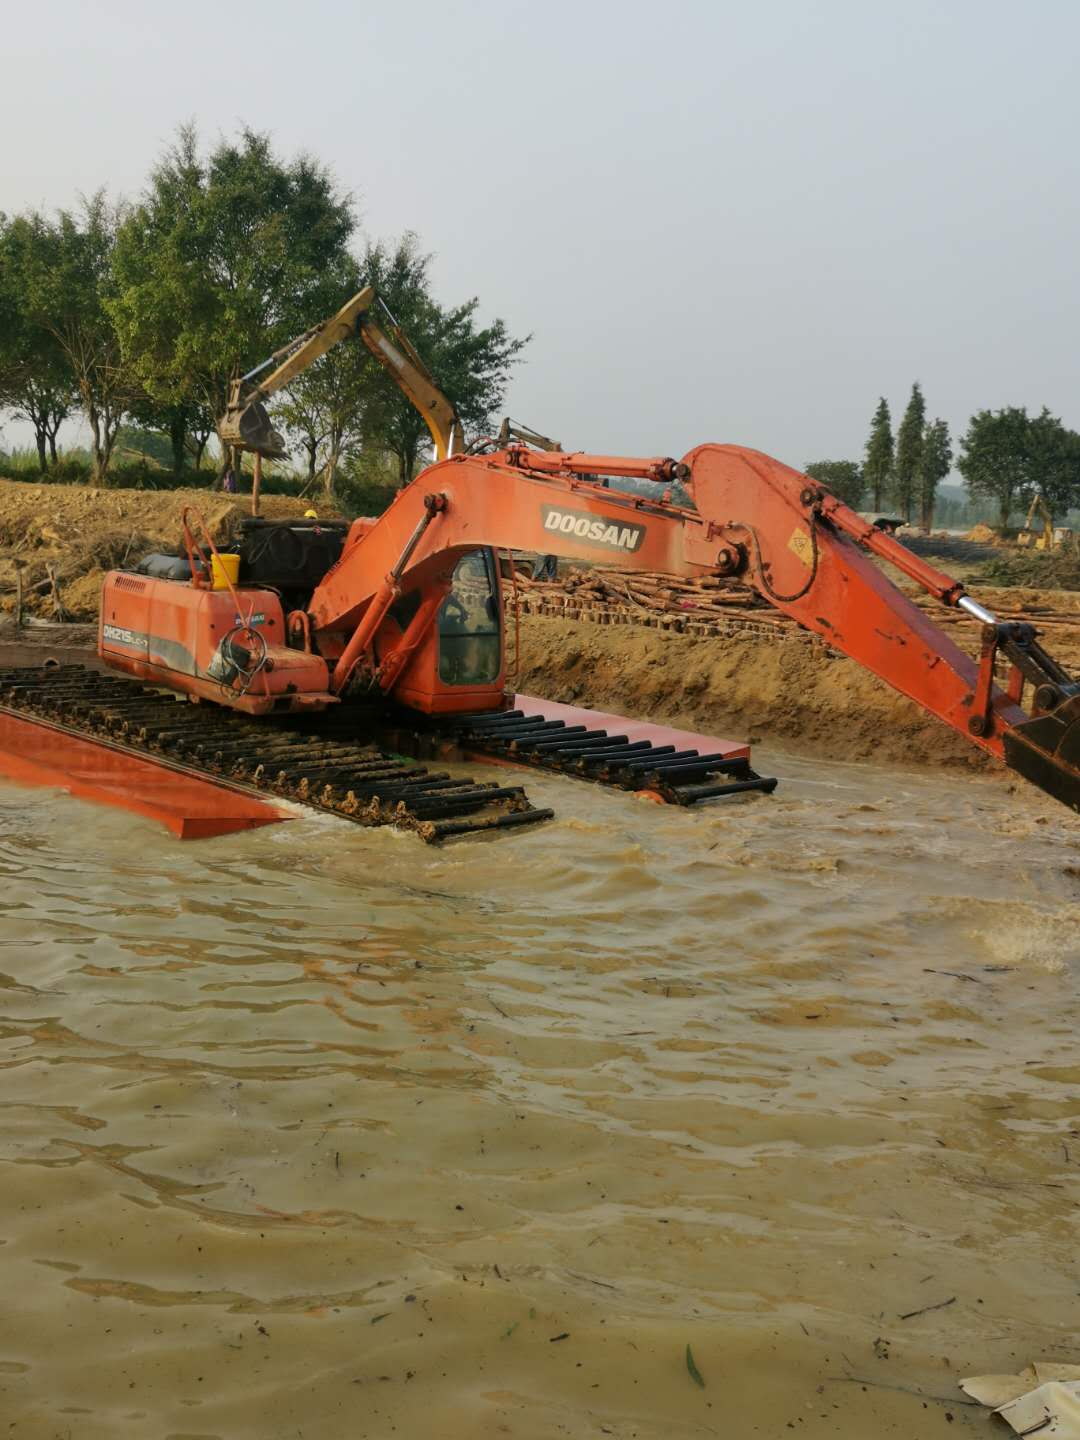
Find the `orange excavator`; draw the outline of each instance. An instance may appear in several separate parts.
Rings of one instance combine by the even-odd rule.
[[[370,288],[235,384],[221,430],[223,442],[270,456],[283,450],[263,402],[339,341],[357,335],[425,416],[437,457],[376,520],[245,520],[237,548],[223,555],[197,512],[184,511],[184,555],[155,557],[106,575],[97,652],[111,672],[18,670],[0,673],[0,770],[49,781],[165,819],[177,833],[207,834],[267,821],[266,805],[241,803],[243,790],[313,804],[363,823],[405,824],[430,840],[547,819],[517,787],[409,767],[399,753],[442,760],[486,756],[555,769],[683,805],[776,786],[750,769],[748,747],[509,694],[499,551],[528,550],[626,570],[735,578],[1050,795],[1080,811],[1080,685],[1042,647],[1032,624],[1000,621],[964,590],[807,477],[758,452],[731,445],[702,444],[680,460],[564,452],[544,437],[509,427],[465,450],[458,416],[391,315],[376,325]],[[889,562],[944,605],[961,609],[982,629],[979,659],[971,659],[889,580],[874,558]],[[651,495],[608,488],[618,478],[655,482]],[[676,481],[693,505],[671,503]],[[196,703],[177,706],[162,691]]]
[[[732,445],[702,444],[679,460],[541,451],[495,441],[432,464],[401,492],[381,518],[356,520],[341,537],[341,551],[316,578],[301,563],[289,575],[240,566],[240,580],[215,589],[213,545],[186,521],[186,576],[165,579],[114,570],[105,580],[98,654],[108,665],[148,683],[254,716],[333,711],[349,696],[432,717],[497,717],[508,709],[501,582],[492,552],[506,548],[539,551],[624,569],[740,578],[767,600],[1050,795],[1080,810],[1080,685],[1043,649],[1031,624],[1000,621],[953,580],[865,521],[810,478],[756,451]],[[981,627],[981,658],[973,661],[888,579],[871,556],[889,562],[944,605],[959,608]],[[695,508],[603,487],[595,477],[630,477],[664,486],[680,480]],[[578,728],[577,758],[606,738]]]

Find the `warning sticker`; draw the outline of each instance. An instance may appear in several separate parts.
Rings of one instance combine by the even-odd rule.
[[[813,543],[808,533],[800,528],[795,528],[788,542],[788,547],[807,568],[812,568],[814,557]]]

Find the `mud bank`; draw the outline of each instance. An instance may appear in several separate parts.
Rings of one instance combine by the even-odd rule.
[[[131,563],[153,549],[175,549],[180,543],[182,510],[189,505],[199,510],[217,541],[230,537],[250,508],[250,497],[200,490],[143,491],[126,489],[98,490],[80,486],[36,485],[0,480],[0,610],[13,611],[16,570],[21,570],[28,612],[45,615],[53,613],[52,595],[37,593],[51,564],[58,579],[63,606],[74,620],[96,620],[102,579],[109,568]],[[261,513],[273,519],[303,514],[311,501],[268,495],[261,500]]]
[[[772,640],[749,634],[714,638],[688,637],[635,626],[605,627],[529,615],[521,617],[520,691],[630,715],[670,721],[695,730],[758,742],[781,741],[786,747],[833,758],[996,768],[969,744],[851,661],[835,656],[803,634]]]

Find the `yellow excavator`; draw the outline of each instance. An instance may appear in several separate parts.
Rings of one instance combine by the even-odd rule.
[[[1021,547],[1049,551],[1053,550],[1055,546],[1053,516],[1041,493],[1036,493],[1032,500],[1024,525],[1017,537],[1017,544]],[[1041,521],[1041,534],[1033,528],[1033,523],[1037,513]]]
[[[257,457],[280,458],[287,453],[282,435],[272,427],[265,403],[340,341],[358,337],[419,411],[432,435],[437,460],[443,460],[464,450],[463,428],[453,405],[439,389],[428,369],[374,288],[369,285],[352,297],[334,316],[308,330],[231,384],[228,407],[217,428],[223,446],[252,451]],[[382,313],[382,324],[376,322],[371,313],[377,304]],[[262,380],[255,379],[272,366],[276,367]]]

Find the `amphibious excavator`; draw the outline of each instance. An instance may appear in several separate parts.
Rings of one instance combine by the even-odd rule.
[[[457,719],[496,736],[507,707],[502,584],[491,552],[511,548],[547,551],[588,563],[693,576],[740,577],[764,598],[1054,797],[1080,809],[1080,687],[1042,647],[1031,624],[999,621],[953,580],[871,525],[807,477],[757,451],[707,443],[679,460],[536,451],[519,446],[447,457],[419,475],[378,519],[352,522],[333,560],[321,549],[317,578],[306,561],[318,531],[295,531],[296,568],[267,573],[240,564],[240,583],[214,589],[212,547],[186,527],[186,578],[161,579],[113,571],[104,584],[99,653],[108,664],[146,682],[255,717],[329,711],[358,694],[433,720]],[[970,659],[890,580],[870,556],[889,562],[945,605],[958,607],[982,627],[980,659]],[[696,508],[605,488],[585,475],[683,483]],[[580,730],[564,740],[576,761],[618,747]],[[512,716],[505,732],[538,745],[551,744],[551,732],[530,734],[526,717]],[[1002,685],[997,680],[999,659],[1008,669]]]
[[[638,727],[550,706],[530,715],[508,695],[503,584],[495,553],[518,549],[625,569],[737,580],[1053,797],[1080,811],[1080,685],[1043,648],[1032,624],[999,620],[954,580],[863,519],[812,479],[759,452],[735,445],[703,444],[677,460],[536,449],[502,436],[461,449],[457,419],[428,376],[422,397],[440,458],[400,491],[383,516],[351,522],[249,521],[232,556],[221,554],[198,516],[185,511],[183,556],[107,574],[103,589],[98,649],[101,661],[130,680],[83,679],[22,686],[30,709],[51,693],[54,714],[186,766],[371,821],[405,820],[430,838],[545,818],[518,786],[476,785],[449,774],[411,769],[397,751],[422,759],[481,755],[557,769],[685,804],[776,784],[750,769],[747,749]],[[981,628],[979,659],[969,658],[875,563],[884,560],[946,606],[960,608]],[[250,384],[239,385],[224,433],[250,446],[278,446],[261,403],[272,386]],[[357,323],[371,297],[344,307],[335,334],[360,333],[371,347],[373,331]],[[329,327],[316,327],[281,364],[330,346]],[[619,478],[653,482],[652,493],[629,493],[608,485]],[[669,488],[678,481],[693,505],[672,504]],[[163,690],[198,703],[177,707]],[[371,750],[372,740],[390,744],[393,754]]]

